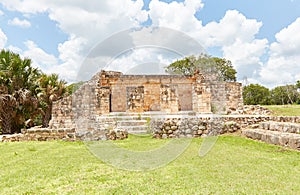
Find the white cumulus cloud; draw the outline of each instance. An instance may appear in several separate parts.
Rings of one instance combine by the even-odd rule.
[[[183,31],[184,32],[193,34],[195,32],[201,29],[203,23],[193,15],[203,7],[203,3],[199,0],[186,0],[183,2],[175,2],[168,3],[157,0],[152,0],[149,5],[149,15],[152,20],[152,24],[155,26],[161,26]]]
[[[87,56],[90,50],[95,46],[116,32],[133,27],[139,27],[140,24],[148,19],[148,15],[146,11],[141,9],[144,5],[142,0],[138,0],[134,1],[130,0],[116,0],[112,1],[108,0],[104,1],[94,0],[85,1],[81,0],[69,1],[47,0],[42,1],[28,0],[3,0],[2,3],[7,9],[20,12],[23,14],[47,13],[50,19],[56,22],[59,28],[71,38],[58,45],[59,57],[58,64],[51,69],[52,71],[61,70],[60,74],[65,76],[70,80],[74,80],[76,75],[73,71],[77,71],[81,64],[84,56]],[[34,60],[36,62],[42,62],[40,59]],[[32,58],[39,57],[35,55],[31,55]],[[50,57],[46,55],[41,55],[46,57]],[[40,65],[40,67],[44,67],[44,65]],[[123,44],[121,41],[119,44]],[[28,49],[27,53],[30,53]],[[66,70],[72,70],[71,72]],[[46,59],[47,62],[49,58]]]
[[[31,23],[27,20],[23,19],[25,20],[22,20],[17,17],[16,16],[13,20],[9,20],[8,23],[9,25],[18,26],[23,28],[27,28],[31,26]]]
[[[294,84],[296,80],[300,80],[300,63],[299,65],[300,59],[300,34],[297,32],[300,32],[300,17],[291,24],[276,34],[276,41],[271,44],[269,54],[269,58],[265,65],[262,68],[261,73],[260,71],[261,80],[267,84],[273,86],[275,85]]]
[[[5,46],[7,41],[7,37],[4,32],[3,32],[1,28],[0,29],[0,48],[4,48],[4,46]]]
[[[33,0],[1,0],[2,5],[7,9],[26,14],[46,13],[69,38],[57,46],[59,56],[53,56],[37,46],[33,41],[26,41],[27,49],[23,53],[33,59],[34,63],[46,72],[56,72],[69,81],[74,81],[82,69],[83,61],[85,66],[89,65],[85,59],[93,48],[109,38],[116,33],[129,28],[140,28],[141,24],[150,18],[152,22],[152,27],[167,27],[187,34],[206,48],[219,47],[224,57],[230,60],[238,71],[238,76],[241,80],[245,76],[251,81],[257,81],[265,83],[284,82],[291,82],[300,77],[298,62],[299,62],[300,40],[300,18],[276,34],[276,41],[270,44],[267,39],[258,39],[257,35],[264,24],[260,21],[248,18],[237,10],[228,10],[219,21],[212,21],[203,26],[201,19],[196,18],[196,13],[201,11],[204,6],[203,0],[187,0],[180,2],[175,1],[168,3],[157,0],[150,1],[148,10],[142,10],[144,5],[143,0],[91,0],[87,1],[79,0],[45,0],[41,1]],[[110,66],[122,70],[132,68],[131,64],[143,64],[144,60],[148,65],[151,58],[159,64],[170,62],[171,57],[167,55],[160,55],[155,49],[141,50],[136,50],[115,60]],[[144,28],[129,35],[122,37],[108,45],[101,56],[94,56],[88,59],[96,66],[104,66],[113,51],[128,45],[134,48],[137,42],[145,42],[144,32],[148,32],[148,29]],[[175,36],[167,33],[166,36],[161,36],[155,41],[168,46],[176,50],[184,44]],[[12,25],[14,19],[19,26],[30,27],[30,21],[15,18],[10,21]],[[0,29],[0,46],[5,46],[8,39]],[[266,54],[270,56],[267,63],[262,62],[261,58]]]
[[[49,73],[49,67],[50,67],[57,64],[57,58],[53,55],[49,54],[42,49],[37,46],[33,41],[29,40],[24,43],[27,48],[22,54],[25,57],[32,59],[33,65],[34,66],[39,68],[43,70],[47,73]]]
[[[238,71],[238,77],[241,78],[245,76],[252,77],[257,74],[257,70],[261,67],[262,63],[260,59],[268,47],[268,43],[267,39],[257,39],[255,38],[263,24],[255,19],[248,19],[241,13],[236,10],[228,10],[220,21],[213,21],[203,26],[202,21],[197,19],[194,14],[203,7],[203,3],[200,1],[188,0],[190,1],[165,3],[158,0],[152,0],[149,6],[149,15],[152,20],[154,26],[158,26],[169,27],[186,33],[199,42],[204,48],[215,47],[220,47],[223,52],[223,57],[231,60],[234,66]],[[178,40],[174,39],[172,42],[180,44]]]
[[[59,54],[60,52],[59,59],[63,62],[59,64],[50,68],[51,71],[57,73],[63,78],[64,78],[69,81],[75,81],[78,76],[79,72],[78,73],[81,64],[82,64],[84,57],[82,54],[81,56],[82,50],[86,42],[86,40],[80,37],[76,37],[75,35],[71,35],[68,40],[61,44],[59,44],[58,48]]]
[[[258,22],[257,20],[253,19],[248,19],[242,14],[236,10],[228,10],[225,14],[223,18],[218,22],[211,22],[206,25],[201,31],[200,35],[203,40],[207,46],[226,46],[234,44],[238,40],[244,42],[251,42],[255,37],[262,25],[262,22]]]

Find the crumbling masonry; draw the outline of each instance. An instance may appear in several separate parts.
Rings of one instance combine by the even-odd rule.
[[[177,113],[183,111],[188,111],[196,113],[227,113],[235,110],[243,105],[241,84],[236,82],[222,82],[207,76],[197,73],[191,76],[175,75],[125,75],[120,72],[110,71],[101,71],[90,80],[80,87],[72,96],[66,97],[54,103],[50,128],[54,129],[59,128],[75,128],[79,131],[93,131],[103,129],[107,122],[103,125],[99,116],[104,116],[113,113],[139,113],[150,112]]]

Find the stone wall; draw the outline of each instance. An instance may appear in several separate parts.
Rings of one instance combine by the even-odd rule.
[[[107,83],[107,85],[111,87],[111,98],[112,112],[124,112],[128,111],[128,99],[124,98],[124,94],[128,94],[128,90],[132,88],[144,87],[143,95],[144,99],[143,104],[143,108],[139,109],[138,108],[139,112],[150,111],[172,111],[176,112],[179,110],[192,110],[192,85],[195,79],[191,76],[171,75],[120,75]],[[109,74],[106,72],[102,72],[102,74]],[[178,106],[175,108],[176,104]]]
[[[234,115],[271,115],[272,113],[272,111],[262,106],[258,105],[245,105],[242,107],[238,107],[238,109],[236,110],[234,109],[228,110],[227,114]]]
[[[193,86],[193,92],[192,90],[193,100],[193,111],[199,113],[211,113],[212,101],[212,97],[211,88],[205,80],[204,76],[202,75],[196,75],[196,80]]]
[[[200,118],[202,119],[191,117],[187,118],[176,118],[156,119],[152,121],[151,122],[151,128],[153,135],[154,138],[181,138],[186,137],[188,138],[204,136],[213,133],[213,129],[218,131],[219,128],[222,128],[222,124],[218,122],[220,121],[215,120],[213,121],[210,117]]]
[[[281,122],[300,123],[300,117],[288,117],[266,116],[235,116],[210,115],[206,116],[188,116],[190,117],[169,116],[165,118],[153,118],[151,121],[151,130],[154,138],[170,138],[191,137],[195,137],[211,135],[218,135],[226,133],[232,133],[244,128],[254,125],[258,126],[260,122],[274,121]]]
[[[213,82],[210,82],[212,98],[211,99],[211,103],[212,111],[213,113],[224,114],[234,112],[239,109],[243,108],[242,86],[242,84],[241,83],[233,82],[211,81]]]
[[[97,88],[100,74],[97,74],[89,81],[83,84],[78,90],[74,92],[71,96],[65,97],[53,103],[52,114],[52,118],[49,124],[49,128],[53,129],[62,128],[76,128],[76,122],[82,118],[87,119],[91,119],[93,116],[101,114],[100,108],[107,109],[106,105],[102,105],[105,103],[105,95],[103,95],[107,89],[103,88]],[[104,97],[102,100],[100,96]]]
[[[229,113],[237,111],[239,109],[243,108],[243,102],[242,89],[242,85],[241,83],[233,82],[226,82],[225,86],[226,94],[226,113]]]
[[[75,141],[76,139],[75,133],[75,129],[65,129],[67,128],[62,129],[58,129],[40,128],[31,128],[33,129],[22,130],[22,134],[6,135],[2,136],[1,142],[5,142],[24,141],[45,141],[58,140],[71,141]]]
[[[226,88],[226,83],[225,82],[217,81],[212,81],[210,82],[211,94],[211,110],[213,113],[220,114],[225,114],[227,109],[226,106]]]
[[[299,134],[300,128],[300,116],[288,117],[266,116],[255,116],[251,115],[247,116],[239,115],[226,116],[218,115],[185,116],[172,115],[151,117],[150,126],[151,132],[155,138],[170,138],[193,137],[202,137],[210,135],[217,135],[236,132],[242,129],[250,128],[258,128],[263,126],[266,129],[276,129],[280,130],[284,133],[289,132]],[[23,134],[11,135],[4,135],[0,141],[35,141],[58,140],[64,140],[71,141],[78,140],[87,141],[115,139],[122,139],[127,138],[128,133],[126,128],[121,128],[117,126],[118,119],[113,117],[99,116],[94,124],[93,128],[88,127],[79,129],[71,128],[61,128],[53,129],[36,127],[22,131]],[[285,122],[285,127],[281,123],[276,122]],[[270,123],[269,121],[275,121]]]
[[[64,128],[71,128],[75,127],[74,120],[74,113],[72,110],[72,96],[69,96],[55,102],[53,102],[52,117],[51,122],[50,120],[49,126],[51,129]]]
[[[71,129],[65,128],[58,129],[54,129],[34,127],[34,128],[23,130],[22,129],[22,133],[18,134],[6,135],[2,135],[0,138],[0,142],[6,142],[29,141],[50,141],[54,140],[71,141],[87,141],[110,140],[120,140],[128,138],[128,132],[124,130],[120,129],[108,130],[102,131],[98,131],[98,135],[94,132],[89,133],[84,135],[79,133],[74,129],[76,128]]]
[[[109,114],[111,110],[111,101],[110,103],[111,95],[111,91],[109,87],[100,87],[96,89],[97,103],[96,105],[99,105],[99,109],[97,109],[97,113],[100,115],[105,114]]]

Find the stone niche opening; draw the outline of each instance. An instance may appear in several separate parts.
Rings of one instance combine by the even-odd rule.
[[[143,112],[144,110],[144,86],[139,86],[137,87],[126,87],[126,102],[127,108],[126,110],[130,112]]]
[[[162,84],[160,90],[160,99],[161,111],[168,112],[178,112],[180,109],[180,107],[178,99],[178,85],[170,85]]]

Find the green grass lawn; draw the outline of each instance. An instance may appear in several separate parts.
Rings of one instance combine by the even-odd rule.
[[[300,105],[270,105],[266,106],[263,106],[271,110],[272,112],[273,110],[273,115],[280,116],[300,116]]]
[[[203,139],[193,139],[186,151],[174,161],[166,166],[151,171],[139,172],[120,170],[104,163],[99,160],[89,152],[84,143],[78,142],[64,142],[60,141],[48,142],[34,142],[0,143],[0,194],[300,194],[300,152],[284,149],[280,147],[250,140],[240,137],[227,135],[219,137],[216,144],[206,156],[200,158],[197,153]],[[143,138],[131,136],[128,140],[119,141],[115,142],[123,147],[138,150],[145,150],[165,144],[169,140],[158,140],[145,137]]]

